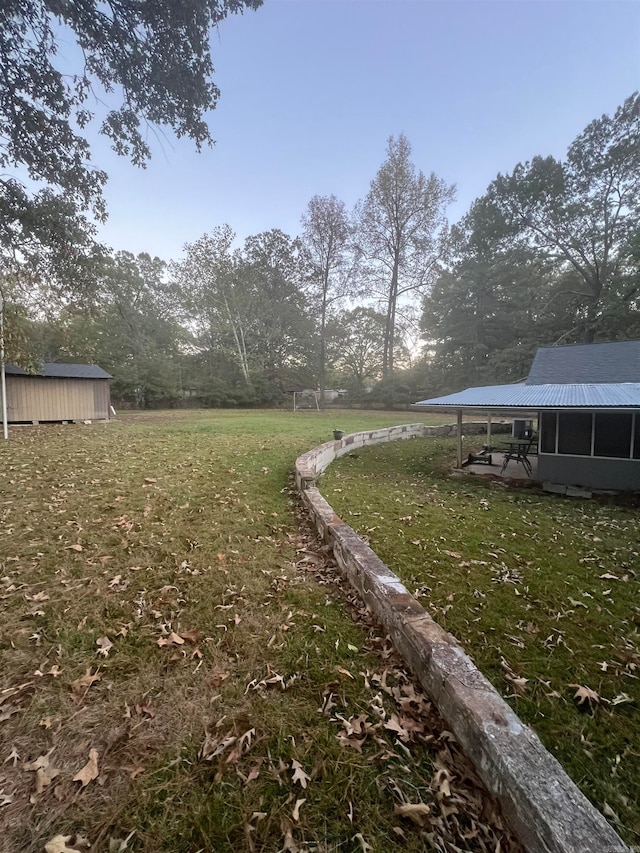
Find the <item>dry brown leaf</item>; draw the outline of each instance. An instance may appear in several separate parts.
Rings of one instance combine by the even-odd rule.
[[[182,631],[180,635],[183,640],[193,644],[196,644],[198,641],[200,632],[196,629],[194,630],[186,631]]]
[[[207,678],[207,684],[214,689],[220,686],[229,676],[229,672],[224,671],[216,669],[212,671],[211,675]]]
[[[70,549],[74,550],[78,552],[82,552],[84,550],[82,545],[78,544],[74,544],[68,547],[68,549]]]
[[[251,769],[245,780],[245,785],[257,779],[259,776],[263,759],[260,759],[256,765]]]
[[[72,693],[77,698],[81,698],[88,689],[97,681],[101,680],[101,676],[97,670],[93,675],[91,671],[90,667],[86,669],[85,675],[72,682],[71,687]]]
[[[306,798],[301,799],[297,799],[292,812],[292,820],[298,823],[299,819],[299,814],[301,806],[306,802]]]
[[[300,853],[300,849],[293,838],[293,827],[289,820],[285,818],[281,818],[281,827],[283,834],[283,851],[288,851],[288,853]]]
[[[98,753],[96,749],[92,748],[89,753],[89,759],[86,765],[74,776],[72,781],[77,781],[81,782],[81,787],[84,788],[93,780],[97,778],[99,774],[98,763]]]
[[[310,776],[307,775],[301,765],[297,760],[293,759],[291,763],[291,768],[294,772],[292,778],[294,785],[297,781],[303,789],[306,789],[307,785],[310,780]]]
[[[18,752],[16,747],[14,746],[8,756],[3,760],[5,764],[12,760],[13,764],[14,768],[20,759],[20,756]]]
[[[576,684],[570,684],[567,686],[577,688],[574,698],[578,700],[578,704],[581,705],[586,701],[590,707],[593,705],[600,703],[600,697],[598,693],[587,686]]]
[[[152,484],[157,482],[157,478],[151,477],[145,477],[144,480],[145,483]]]
[[[96,640],[96,644],[99,648],[98,649],[98,654],[107,657],[112,647],[113,649],[113,644],[107,636],[103,636]]]
[[[363,853],[368,853],[374,849],[371,845],[367,843],[362,834],[363,833],[356,833],[352,840],[359,842],[362,852]]]
[[[72,835],[64,836],[60,834],[52,838],[44,847],[45,853],[81,853],[81,851],[74,847],[74,848],[68,846],[68,842],[70,842],[73,836]]]
[[[526,686],[530,680],[526,678],[508,674],[506,674],[505,677],[513,686],[515,691],[520,695],[524,695],[526,691]]]
[[[52,780],[60,774],[60,770],[51,765],[50,756],[54,749],[53,747],[49,752],[39,757],[34,761],[23,765],[23,769],[27,771],[35,771],[36,775],[36,794],[40,794],[47,787],[51,784]]]
[[[165,646],[173,644],[176,645],[183,645],[185,641],[180,635],[172,631],[168,637],[160,637],[157,641],[157,646]]]
[[[407,818],[420,827],[424,827],[429,823],[428,819],[430,812],[430,805],[423,803],[407,803],[394,806],[394,814]]]
[[[355,680],[355,677],[346,669],[340,666],[337,666],[336,669],[339,673],[346,676],[352,680]]]
[[[396,714],[392,714],[388,722],[384,724],[384,729],[397,733],[401,740],[407,742],[410,738],[410,733],[401,724]]]

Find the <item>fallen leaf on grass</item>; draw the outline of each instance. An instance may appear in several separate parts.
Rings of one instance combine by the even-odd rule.
[[[78,551],[76,552],[81,552],[84,550],[82,545],[78,544],[74,544],[70,546],[68,546],[68,549]]]
[[[157,478],[151,477],[145,477],[144,480],[145,483],[152,484],[157,482]]]
[[[20,756],[15,746],[14,746],[8,756],[3,760],[5,764],[12,760],[13,763],[13,767],[15,767],[20,758]]]
[[[40,756],[32,762],[23,765],[23,769],[27,771],[34,771],[36,774],[36,794],[40,794],[47,787],[51,784],[52,780],[60,774],[60,770],[52,766],[50,760],[50,756],[53,751],[53,747],[48,753]]]
[[[157,641],[157,645],[161,647],[173,644],[178,645],[182,645],[186,642],[180,635],[172,631],[168,637],[160,637]]]
[[[577,688],[574,698],[578,700],[578,704],[581,705],[586,701],[590,708],[591,706],[600,703],[600,696],[596,691],[586,686],[575,684],[570,684],[567,686]]]
[[[97,670],[93,675],[90,667],[86,669],[85,675],[72,682],[71,688],[74,699],[81,699],[86,692],[93,684],[102,678]]]
[[[0,723],[6,721],[13,715],[22,710],[20,703],[34,688],[33,682],[27,682],[16,687],[6,688],[0,691]]]
[[[311,777],[307,775],[301,765],[297,760],[293,759],[291,763],[291,768],[294,772],[292,777],[294,784],[298,782],[304,790],[306,788]]]
[[[129,847],[129,843],[133,838],[136,833],[136,830],[132,830],[125,839],[121,839],[112,837],[109,841],[109,853],[124,853]]]
[[[86,765],[74,776],[72,781],[77,781],[81,782],[81,787],[84,788],[93,780],[97,778],[99,774],[98,763],[98,753],[96,749],[92,748],[89,753],[89,759]]]
[[[346,669],[340,666],[337,666],[336,669],[339,673],[346,676],[352,680],[355,680],[355,678],[351,672],[350,672]]]
[[[69,847],[68,844],[73,837],[72,835],[64,836],[60,834],[52,838],[44,847],[45,853],[82,853],[77,847]]]
[[[362,853],[368,853],[374,849],[371,845],[367,843],[362,834],[363,833],[356,833],[351,840],[358,841],[361,847]]]
[[[300,849],[293,838],[293,825],[285,818],[281,818],[281,827],[283,834],[283,845],[282,850],[291,853],[300,853]]]
[[[97,639],[96,643],[98,646],[98,654],[107,657],[112,647],[113,649],[113,644],[107,636],[104,636]]]
[[[225,671],[219,670],[213,670],[211,674],[207,680],[207,684],[214,689],[220,686],[223,682],[229,678],[230,673]]]
[[[614,697],[611,701],[611,705],[613,706],[625,703],[633,703],[634,699],[626,693],[623,692]]]
[[[424,827],[429,823],[428,819],[430,812],[430,805],[423,803],[407,803],[394,806],[394,814],[407,818],[420,827]]]
[[[507,674],[504,677],[513,685],[515,692],[521,695],[524,695],[526,691],[526,686],[530,680],[528,678]]]
[[[294,808],[292,812],[292,818],[295,822],[299,822],[299,814],[301,806],[306,802],[306,798],[301,799],[297,799]]]
[[[200,632],[196,629],[197,630],[182,631],[180,635],[184,641],[194,644],[198,642]]]
[[[258,763],[252,768],[244,781],[245,785],[257,779],[259,776],[263,760],[261,758]]]

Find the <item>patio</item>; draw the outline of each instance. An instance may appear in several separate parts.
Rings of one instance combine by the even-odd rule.
[[[532,455],[528,457],[532,469],[531,476],[528,476],[522,464],[514,459],[509,461],[504,471],[502,471],[505,454],[499,451],[492,451],[490,455],[492,463],[491,465],[484,463],[472,463],[459,470],[476,475],[485,476],[489,475],[496,478],[505,479],[528,480],[534,482],[537,480],[538,459],[537,455]]]

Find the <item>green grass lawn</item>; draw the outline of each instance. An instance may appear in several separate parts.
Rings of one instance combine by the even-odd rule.
[[[632,844],[640,843],[640,636],[640,532],[638,510],[599,501],[558,498],[527,487],[512,489],[479,477],[450,477],[455,451],[451,440],[425,439],[367,448],[334,463],[319,483],[321,491],[343,519],[362,534],[443,627],[455,635],[479,667],[526,722],[530,724],[584,792]]]
[[[336,583],[326,556],[299,517],[290,477],[296,456],[330,437],[334,426],[349,432],[422,419],[412,413],[350,412],[310,413],[234,411],[128,413],[109,425],[14,428],[0,452],[3,473],[0,503],[0,850],[40,852],[58,836],[56,850],[195,853],[199,851],[322,851],[517,850],[452,737],[355,600]]]

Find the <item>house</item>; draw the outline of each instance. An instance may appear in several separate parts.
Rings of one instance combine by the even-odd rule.
[[[595,489],[640,491],[640,340],[606,343],[538,348],[527,379],[523,383],[470,388],[460,392],[415,403],[416,408],[429,411],[454,411],[461,426],[463,413],[480,412],[526,418],[537,418],[539,435],[538,479],[546,483]],[[458,454],[460,460],[462,446],[459,439]]]
[[[30,423],[99,420],[109,420],[110,410],[110,375],[97,365],[53,363],[44,363],[35,374],[11,364],[5,366],[7,392],[8,423]]]

